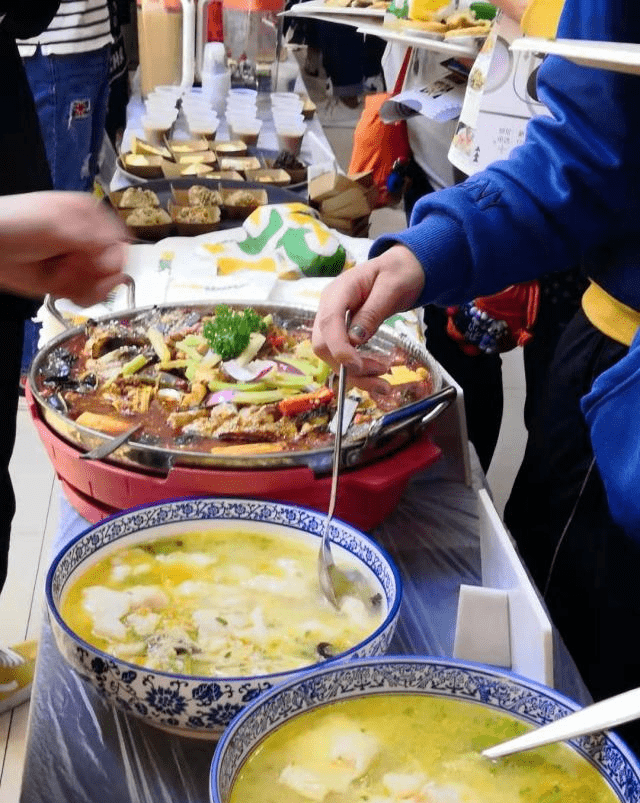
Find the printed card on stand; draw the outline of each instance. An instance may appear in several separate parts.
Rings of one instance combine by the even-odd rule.
[[[421,115],[435,121],[444,122],[454,119],[459,116],[465,94],[465,78],[440,66],[437,70],[433,80],[423,87],[405,90],[387,101],[380,108],[380,118],[385,122],[393,122],[417,115]]]
[[[448,155],[449,162],[469,176],[482,170],[494,161],[507,158],[513,148],[523,143],[527,124],[532,117],[549,113],[546,107],[537,99],[536,86],[537,71],[544,57],[538,53],[515,53],[510,50],[511,41],[522,36],[518,24],[503,14],[487,38],[472,67],[458,124]]]

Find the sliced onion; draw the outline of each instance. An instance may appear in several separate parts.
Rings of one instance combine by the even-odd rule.
[[[223,366],[226,373],[238,382],[250,382],[260,378],[276,367],[276,363],[270,360],[254,360],[245,366],[240,365],[236,360],[224,361]]]
[[[233,389],[225,389],[210,393],[205,397],[204,404],[207,407],[212,407],[222,403],[231,402],[236,393]]]

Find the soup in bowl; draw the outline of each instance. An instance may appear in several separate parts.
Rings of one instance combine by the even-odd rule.
[[[46,593],[55,641],[64,658],[104,696],[120,708],[157,726],[188,735],[217,738],[231,719],[258,694],[316,664],[378,654],[385,652],[395,629],[401,597],[400,576],[385,552],[364,534],[342,521],[332,520],[330,533],[336,562],[354,581],[336,609],[322,596],[317,575],[317,555],[327,516],[299,506],[245,499],[195,498],[170,501],[124,511],[84,531],[58,553],[47,576]]]
[[[217,747],[211,769],[210,796],[212,803],[275,803],[284,799],[291,803],[521,803],[633,803],[640,796],[640,766],[637,759],[616,735],[601,733],[515,755],[493,762],[479,755],[483,749],[570,713],[579,707],[560,693],[506,671],[446,658],[383,656],[312,669],[265,694],[245,709],[228,728]]]

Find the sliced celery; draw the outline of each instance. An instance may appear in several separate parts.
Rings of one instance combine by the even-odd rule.
[[[281,372],[271,372],[265,377],[265,381],[268,385],[278,387],[307,388],[311,390],[316,388],[311,386],[318,385],[314,381],[314,376],[302,374],[292,374]]]
[[[198,366],[198,363],[194,360],[188,360],[188,364],[185,370],[185,377],[192,383]]]
[[[315,355],[310,339],[306,339],[298,343],[295,348],[295,358],[309,363],[314,366],[313,375],[321,385],[325,383],[331,371],[330,366]]]
[[[185,353],[189,359],[199,362],[203,359],[203,354],[201,354],[195,346],[187,345],[184,340],[175,344],[176,350]]]
[[[315,374],[315,378],[319,384],[325,384],[331,372],[331,369],[329,365],[323,361],[319,359],[320,366],[320,370]]]
[[[264,404],[276,402],[282,400],[286,395],[284,391],[280,389],[273,389],[273,390],[238,392],[234,395],[233,400],[234,404]]]
[[[123,376],[130,376],[143,368],[149,361],[147,357],[143,354],[138,354],[138,355],[123,365],[121,372]]]
[[[279,355],[274,356],[274,360],[290,365],[300,371],[302,374],[307,375],[315,376],[320,366],[309,361],[286,355]]]
[[[208,382],[209,390],[214,391],[231,389],[229,390],[244,391],[262,391],[268,389],[268,385],[264,382],[234,383],[229,383],[217,380],[212,380]]]
[[[170,360],[166,362],[159,363],[159,368],[162,370],[167,370],[187,368],[189,364],[189,360],[185,359],[177,359],[175,360]]]
[[[181,343],[187,346],[196,347],[200,347],[207,346],[209,349],[209,344],[207,340],[201,335],[194,334],[186,335],[183,340],[175,345],[179,347]]]

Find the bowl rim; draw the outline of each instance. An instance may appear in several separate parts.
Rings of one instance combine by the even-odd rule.
[[[189,675],[154,669],[119,658],[96,647],[79,636],[64,620],[53,597],[53,579],[60,563],[68,553],[81,539],[107,525],[136,513],[178,503],[206,503],[225,502],[252,503],[305,512],[321,517],[327,515],[309,506],[270,500],[217,494],[216,496],[190,496],[170,498],[128,508],[117,512],[84,529],[58,550],[49,567],[45,582],[45,596],[49,614],[70,639],[90,652],[97,655],[107,663],[114,662],[138,672],[142,671],[161,677],[179,679],[190,683],[220,681],[229,683],[244,682],[254,679],[264,680],[278,685],[318,666],[334,665],[342,662],[356,660],[349,657],[352,651],[365,649],[368,644],[381,637],[384,632],[397,619],[403,596],[403,584],[399,570],[387,550],[362,531],[337,516],[332,517],[332,525],[339,525],[366,542],[384,561],[393,578],[396,590],[395,597],[384,619],[372,633],[349,649],[333,657],[325,659],[319,664],[308,664],[295,669],[265,674],[233,676]],[[194,518],[193,521],[215,521],[215,518],[208,519]],[[346,545],[336,545],[353,555]],[[307,533],[320,539],[322,533]],[[237,521],[249,521],[239,517]],[[231,517],[225,521],[235,520]]]
[[[218,782],[223,756],[236,733],[258,708],[267,704],[275,697],[283,695],[298,685],[337,671],[356,671],[360,668],[399,664],[420,664],[424,666],[436,666],[486,674],[489,678],[506,681],[520,685],[526,690],[539,693],[572,711],[578,710],[583,707],[562,692],[508,669],[454,657],[407,654],[384,654],[386,655],[356,658],[329,666],[325,664],[316,665],[262,693],[238,712],[224,730],[216,745],[210,768],[209,779],[209,803],[224,803],[218,792]],[[640,756],[636,756],[620,736],[610,730],[603,730],[604,736],[627,762],[640,785]],[[622,791],[615,786],[612,779],[604,773],[602,766],[597,764],[593,756],[589,756],[580,745],[577,739],[562,740],[599,772],[618,800],[622,801]],[[285,719],[273,729],[265,733],[251,748],[238,767],[237,773],[256,748],[272,732],[289,720]],[[311,705],[295,713],[296,717],[327,705],[327,701],[319,700],[317,705]],[[368,695],[367,689],[362,689],[361,695],[354,695],[348,699]],[[407,689],[407,694],[422,694],[420,690]],[[481,700],[470,701],[496,709]],[[515,718],[531,722],[524,717],[511,713]],[[383,693],[372,690],[370,694]],[[386,692],[394,695],[401,692]],[[450,695],[455,699],[465,699]]]

